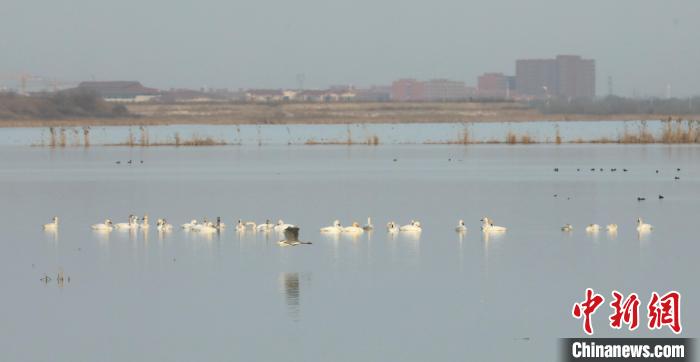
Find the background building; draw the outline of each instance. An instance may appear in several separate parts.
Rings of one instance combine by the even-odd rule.
[[[134,81],[86,81],[79,84],[77,89],[81,90],[85,90],[96,93],[107,101],[118,102],[144,102],[152,100],[156,98],[160,95],[160,91],[156,89],[144,87],[140,82]]]
[[[464,82],[445,79],[434,79],[424,82],[425,100],[430,101],[445,101],[464,100],[474,95],[474,91],[473,88],[468,88]]]
[[[556,57],[558,76],[558,95],[563,97],[572,98],[593,98],[595,95],[595,62],[591,59],[583,59],[579,56],[567,55],[560,55]]]
[[[558,76],[556,60],[552,59],[526,59],[526,60],[516,60],[516,76],[517,90],[519,94],[528,96],[541,97],[552,96],[557,94],[557,80]]]
[[[477,88],[479,97],[484,98],[510,98],[511,93],[514,89],[514,77],[505,75],[502,73],[485,73],[478,77]]]
[[[517,91],[522,95],[535,97],[593,98],[595,94],[595,61],[591,59],[585,59],[575,55],[559,55],[554,59],[525,59],[516,61],[516,77]]]
[[[372,86],[365,89],[356,89],[356,101],[362,101],[385,102],[391,100],[392,88],[391,86]]]
[[[395,101],[420,101],[425,100],[425,87],[423,82],[418,81],[414,79],[400,79],[392,83],[391,95],[391,99]]]

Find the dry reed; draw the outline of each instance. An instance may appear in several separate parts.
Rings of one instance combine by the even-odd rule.
[[[90,127],[86,126],[82,128],[83,132],[83,143],[84,147],[90,147]]]

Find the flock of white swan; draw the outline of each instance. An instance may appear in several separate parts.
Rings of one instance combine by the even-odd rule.
[[[296,245],[303,242],[298,242],[298,234],[299,228],[292,224],[285,223],[282,219],[273,224],[269,219],[260,224],[250,221],[243,221],[239,219],[235,227],[238,232],[277,232],[285,234],[286,239],[279,241],[285,245]],[[108,219],[101,223],[91,225],[91,229],[98,232],[110,232],[114,230],[142,230],[147,231],[150,227],[148,214],[140,218],[134,215],[129,215],[127,222],[115,223]],[[355,235],[375,230],[369,217],[366,224],[361,226],[358,222],[354,222],[347,226],[343,226],[339,220],[335,220],[330,226],[320,228],[320,232],[326,234],[351,234]],[[180,226],[182,230],[203,233],[213,233],[222,231],[226,226],[218,216],[215,221],[210,221],[206,218],[199,220],[194,219]],[[409,233],[419,233],[423,230],[420,221],[412,220],[407,224],[399,226],[396,222],[391,221],[386,224],[386,230],[390,233],[404,232]],[[484,216],[481,220],[481,230],[485,233],[506,233],[507,227],[495,225],[493,220]],[[168,232],[173,229],[173,225],[169,224],[165,218],[158,218],[155,227],[159,232]],[[647,233],[654,229],[652,225],[644,222],[641,218],[637,218],[636,229],[639,233]],[[54,231],[58,229],[59,219],[55,215],[51,222],[43,225],[43,230]],[[585,231],[590,234],[598,233],[602,228],[599,224],[590,224],[585,227]],[[459,220],[455,231],[464,234],[467,230],[464,220]],[[618,224],[609,224],[604,228],[608,233],[617,234]],[[562,232],[571,232],[575,229],[570,223],[561,227]]]

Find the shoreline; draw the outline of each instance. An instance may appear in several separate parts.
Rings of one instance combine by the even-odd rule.
[[[555,115],[532,115],[516,117],[501,117],[495,116],[471,117],[456,119],[369,119],[365,120],[349,119],[334,119],[324,120],[304,119],[280,120],[213,119],[181,118],[178,119],[142,118],[135,117],[123,118],[49,119],[0,120],[0,128],[36,128],[59,127],[89,127],[112,126],[134,127],[145,126],[195,125],[331,125],[378,124],[395,124],[468,123],[516,123],[539,122],[594,122],[617,121],[660,121],[670,119],[700,119],[700,115],[687,116],[665,115],[639,115],[635,114],[615,115],[580,115],[559,114]]]
[[[700,115],[634,114],[593,115],[589,114],[545,114],[521,104],[513,103],[321,103],[317,104],[299,103],[264,104],[187,104],[133,104],[127,105],[132,116],[113,118],[75,118],[53,119],[27,118],[0,120],[0,128],[85,127],[116,126],[218,125],[327,125],[350,124],[414,124],[437,123],[500,123],[597,121],[649,121],[673,119],[695,120],[700,119]]]

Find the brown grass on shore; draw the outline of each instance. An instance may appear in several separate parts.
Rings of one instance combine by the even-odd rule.
[[[61,147],[66,147],[67,143],[66,129],[65,128],[61,128],[60,130],[59,137],[59,144],[57,144]]]
[[[674,121],[670,118],[665,122],[659,142],[668,144],[685,143],[700,143],[700,132],[698,132],[698,126],[700,122],[688,120],[684,126],[684,122],[680,119]]]
[[[474,139],[466,127],[458,133],[454,139],[442,141],[424,141],[423,144],[467,145],[472,144],[560,144],[564,143],[573,144],[687,144],[700,143],[700,120],[669,119],[663,121],[660,131],[652,132],[645,121],[641,122],[638,127],[630,129],[626,126],[617,137],[603,137],[591,139],[585,139],[580,137],[565,141],[560,134],[559,126],[555,124],[555,136],[554,140],[547,137],[543,140],[539,140],[529,134],[519,134],[509,130],[503,139],[490,139],[480,140]],[[123,142],[115,144],[104,144],[108,146],[147,147],[152,146],[210,146],[219,145],[242,144],[239,127],[238,129],[238,143],[229,143],[224,140],[210,137],[202,137],[196,134],[185,140],[177,131],[171,141],[152,142],[150,138],[148,128],[140,125],[137,135],[133,128],[129,127],[127,139]],[[32,146],[65,147],[89,147],[93,145],[90,139],[90,127],[86,126],[82,128],[82,141],[80,128],[48,127],[48,143],[43,139]],[[346,131],[347,139],[317,140],[311,138],[302,144],[307,145],[380,145],[380,139],[377,134],[368,134],[364,140],[355,140],[349,124]],[[258,126],[258,144],[262,146],[262,133]],[[293,144],[290,137],[288,144]],[[365,134],[369,133],[365,127]]]
[[[543,142],[539,142],[533,138],[533,137],[528,134],[518,135],[511,131],[508,131],[505,142],[507,144],[524,144],[545,143]]]
[[[90,127],[86,126],[82,128],[83,132],[83,143],[84,147],[90,147],[90,140],[89,136],[90,132]]]
[[[190,139],[182,140],[177,141],[177,146],[216,146],[227,145],[228,143],[222,140],[218,140],[211,137],[200,137],[194,134]],[[162,146],[169,146],[176,145],[173,141],[168,143],[157,143],[151,145]]]
[[[626,126],[622,134],[618,138],[618,143],[627,144],[646,144],[655,142],[655,138],[653,134],[649,131],[646,121],[642,121],[638,128],[636,133],[629,130]]]
[[[380,144],[380,138],[376,135],[372,135],[367,137],[366,141],[355,141],[350,138],[343,141],[339,140],[317,140],[312,138],[305,141],[303,145],[367,145],[376,146]]]
[[[145,127],[141,126],[139,127],[140,131],[140,145],[141,147],[145,147],[149,146],[150,142],[149,138],[148,131]]]
[[[114,146],[137,147],[155,147],[170,146],[181,147],[204,146],[215,146],[228,145],[228,143],[223,140],[215,139],[211,137],[204,137],[196,135],[191,136],[190,138],[184,139],[176,132],[172,140],[166,141],[151,142],[148,138],[143,138],[139,143],[134,143],[132,138],[128,139],[124,142],[111,144],[107,144],[104,146]]]
[[[369,137],[368,136],[367,144],[370,145],[375,145],[373,146],[379,145],[379,138],[377,135],[373,135]]]
[[[612,139],[605,137],[579,142],[572,143],[583,143],[604,144],[608,143],[629,144],[687,144],[700,143],[700,133],[699,128],[700,122],[696,120],[683,121],[682,119],[673,120],[670,118],[663,121],[663,127],[660,135],[657,136],[648,130],[647,121],[642,121],[636,132],[630,130],[625,128],[622,134],[616,139]]]

